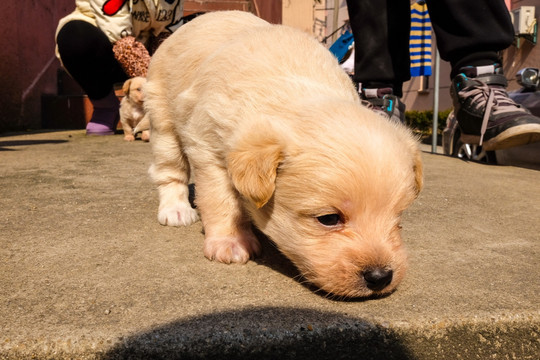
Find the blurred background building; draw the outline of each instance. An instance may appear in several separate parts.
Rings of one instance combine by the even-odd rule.
[[[1,57],[0,64],[0,132],[25,130],[59,126],[80,127],[80,117],[88,117],[89,105],[81,91],[60,68],[60,64],[54,55],[54,35],[58,20],[73,10],[75,6],[75,0],[50,0],[46,1],[28,0],[8,0],[4,5],[4,20],[0,26]],[[273,23],[280,23],[298,28],[310,33],[329,48],[340,35],[348,18],[345,0],[194,0],[184,2],[184,13],[233,9],[249,11]],[[540,67],[540,47],[536,46],[531,31],[540,11],[540,0],[505,0],[514,17],[517,34],[515,44],[505,51],[505,73],[510,80],[509,90],[517,88],[513,75],[521,68],[527,66]],[[433,82],[431,78],[414,78],[405,84],[403,100],[411,111],[431,109],[433,105]],[[440,110],[450,109],[451,101],[448,92],[450,83],[448,63],[441,62],[440,73]],[[534,14],[530,13],[531,6]]]

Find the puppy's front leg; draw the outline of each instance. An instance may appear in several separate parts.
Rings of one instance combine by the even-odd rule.
[[[133,135],[133,130],[127,121],[122,121],[122,127],[124,134],[124,140],[130,142],[135,140],[134,133]]]
[[[149,131],[150,127],[150,119],[148,114],[145,114],[138,124],[134,127],[133,131],[133,135],[135,135],[139,132]]]
[[[154,132],[153,136],[156,140],[151,142],[154,155],[154,162],[150,168],[149,172],[154,182],[158,185],[159,199],[158,220],[162,225],[175,226],[186,226],[198,221],[198,216],[196,210],[191,207],[189,200],[189,194],[188,183],[190,175],[189,172],[189,164],[185,156],[182,152],[178,138],[173,132],[163,132],[158,130]]]
[[[142,130],[141,136],[141,140],[145,141],[146,142],[150,141],[150,130],[144,130],[143,132]]]
[[[158,213],[158,220],[160,224],[171,226],[187,226],[193,224],[199,219],[196,210],[191,207],[189,200],[189,190],[186,184],[174,181],[167,184],[158,185],[159,197],[160,201]]]
[[[148,142],[150,139],[150,123],[148,114],[145,114],[138,124],[134,127],[133,132],[134,137],[139,132],[141,132],[141,140]]]
[[[221,168],[207,169],[196,174],[196,203],[201,215],[205,233],[204,254],[208,259],[226,263],[245,263],[251,258],[260,254],[261,250],[260,243],[252,231],[250,222],[243,210],[241,200],[231,184],[226,172]]]

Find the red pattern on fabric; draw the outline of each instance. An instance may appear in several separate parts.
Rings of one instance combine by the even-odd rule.
[[[108,0],[104,3],[103,7],[103,11],[105,15],[111,16],[115,14],[120,10],[127,0]]]

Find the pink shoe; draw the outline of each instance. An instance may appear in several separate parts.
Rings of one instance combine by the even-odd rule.
[[[94,107],[94,110],[90,121],[86,127],[86,135],[98,136],[107,135],[114,135],[119,119],[119,101],[113,90],[106,98],[95,100],[91,100]]]

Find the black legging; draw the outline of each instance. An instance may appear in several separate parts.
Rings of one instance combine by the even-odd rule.
[[[403,0],[347,0],[350,22],[355,41],[355,69],[354,80],[368,86],[379,87],[393,86],[395,95],[402,96],[402,84],[410,78],[409,41],[410,19],[410,2]],[[512,44],[514,32],[509,13],[503,0],[426,0],[441,59],[451,62],[452,69],[451,78],[456,75],[460,67],[468,65],[475,66],[492,64],[500,61],[499,51],[503,50]]]
[[[112,49],[112,45],[108,38],[100,29],[85,21],[75,20],[65,24],[59,32],[57,36],[57,42],[58,48],[63,65],[70,74],[84,90],[90,99],[101,99],[108,95],[113,89],[113,83],[126,81],[128,77],[124,72],[115,58]]]

